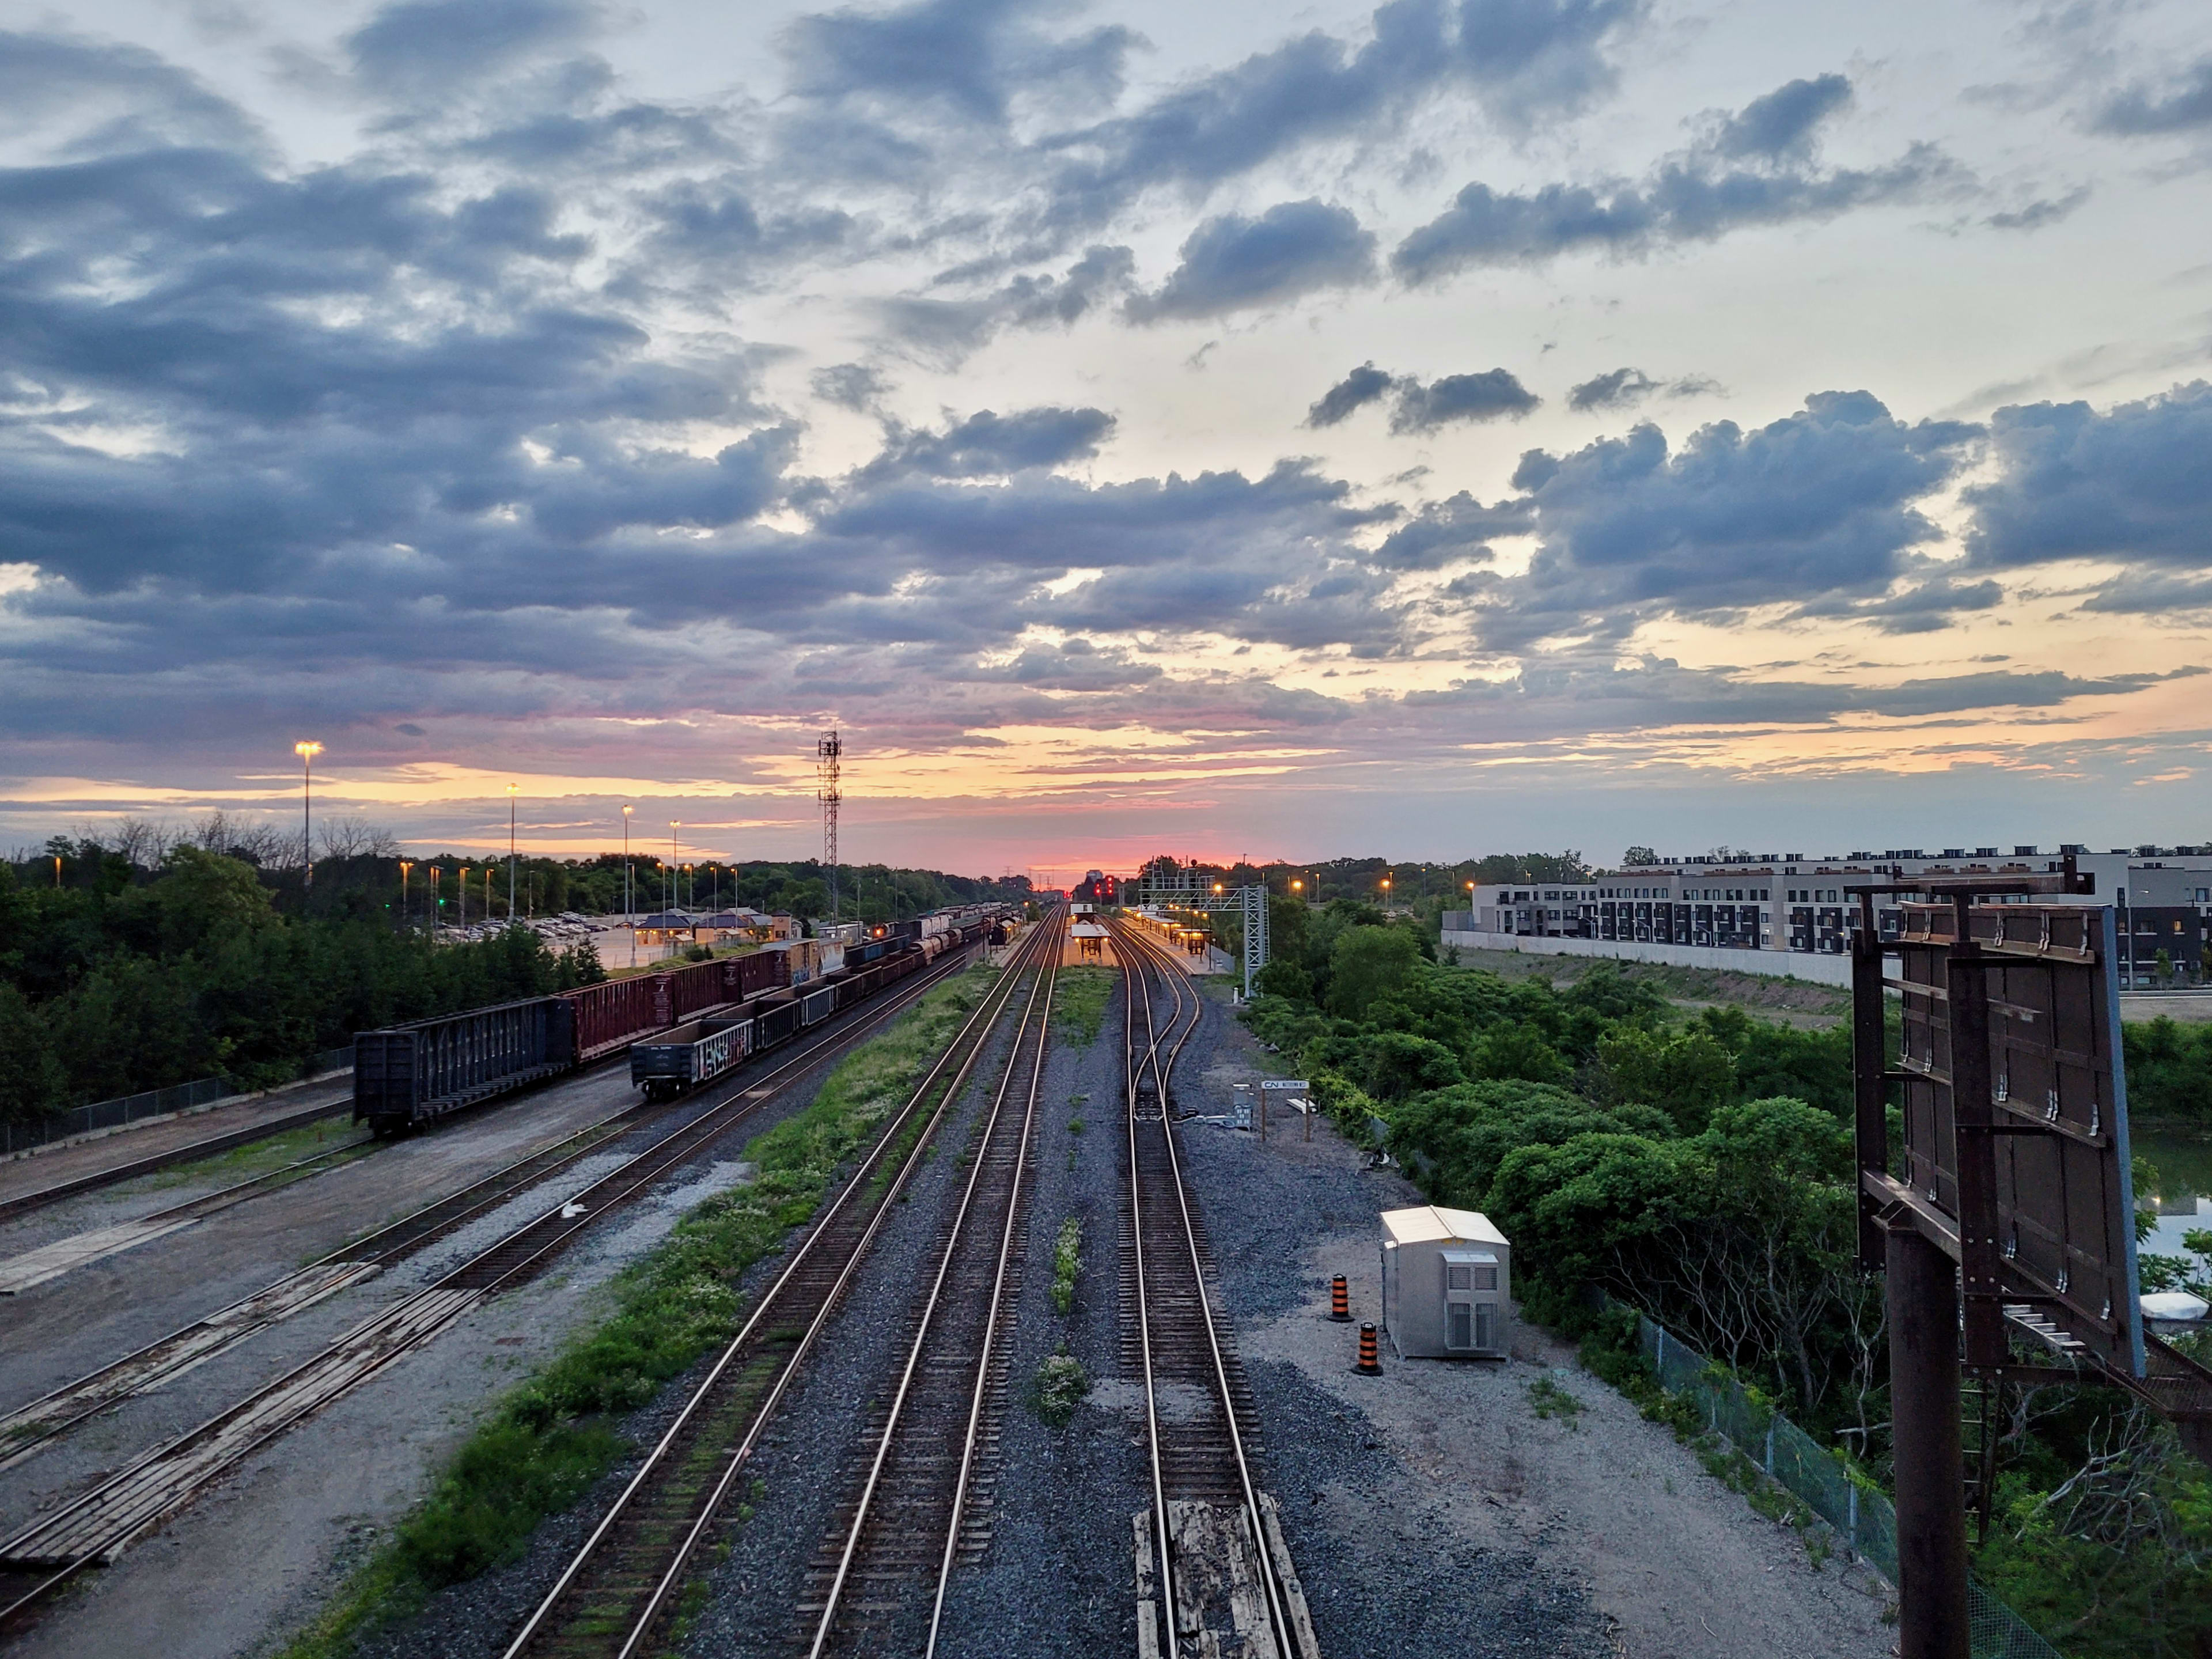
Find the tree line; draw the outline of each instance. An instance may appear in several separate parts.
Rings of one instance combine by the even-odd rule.
[[[1418,921],[1346,900],[1318,910],[1279,902],[1270,915],[1273,956],[1244,1017],[1259,1038],[1290,1058],[1338,1121],[1363,1142],[1376,1132],[1434,1200],[1487,1212],[1515,1243],[1516,1288],[1529,1316],[1584,1341],[1603,1370],[1641,1364],[1620,1308],[1638,1309],[1739,1373],[1866,1480],[1889,1481],[1888,1359],[1881,1284],[1858,1271],[1849,1030],[1802,1030],[1729,1008],[1676,1009],[1630,969],[1597,962],[1565,986],[1442,963]],[[2212,1476],[2163,1425],[2114,1389],[2066,1385],[2008,1394],[1992,1527],[1976,1549],[1976,1572],[2075,1659],[2128,1654],[2196,1659],[2212,1639]],[[2202,1104],[2212,1083],[2212,1043],[2166,1028],[2130,1041],[2130,1097]],[[2212,1235],[2194,1235],[2190,1258],[2152,1258],[2145,1278],[2212,1290]]]
[[[557,951],[526,927],[508,927],[469,943],[441,942],[434,921],[460,920],[460,871],[470,870],[468,920],[486,919],[481,858],[401,859],[388,836],[349,825],[319,843],[311,877],[299,842],[216,815],[183,833],[131,823],[104,834],[55,838],[42,851],[0,863],[0,1118],[21,1121],[71,1106],[215,1076],[241,1087],[265,1087],[296,1078],[313,1054],[343,1045],[356,1031],[591,983],[605,975],[589,943]],[[1003,883],[871,865],[842,872],[843,915],[881,921],[1006,894]],[[814,919],[828,913],[826,873],[817,864],[703,864],[689,873],[700,897]],[[624,860],[619,853],[589,859],[517,860],[517,915],[620,910]],[[660,905],[647,886],[664,869],[650,858],[629,861],[640,909]],[[507,921],[507,872],[495,866],[488,919]]]

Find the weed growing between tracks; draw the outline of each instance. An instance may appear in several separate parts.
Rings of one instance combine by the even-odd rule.
[[[576,1332],[561,1354],[507,1395],[457,1453],[429,1494],[345,1585],[323,1614],[283,1650],[282,1659],[332,1659],[352,1651],[358,1638],[421,1607],[431,1593],[520,1558],[540,1521],[572,1505],[629,1449],[617,1419],[650,1401],[662,1387],[735,1334],[745,1314],[738,1284],[747,1270],[775,1252],[825,1200],[840,1166],[868,1142],[958,1028],[991,981],[973,971],[933,990],[890,1030],[856,1049],[830,1073],[806,1109],[754,1139],[742,1155],[759,1170],[751,1184],[716,1195],[689,1212],[666,1241],[611,1282],[611,1313],[593,1328]]]
[[[1076,1283],[1081,1269],[1081,1224],[1079,1218],[1072,1215],[1064,1220],[1058,1232],[1054,1254],[1054,1275],[1050,1294],[1056,1312],[1065,1317],[1073,1312]]]
[[[1086,1048],[1095,1042],[1102,1026],[1108,1001],[1117,982],[1117,975],[1105,968],[1083,967],[1062,969],[1056,981],[1053,1019],[1058,1034],[1073,1048]]]

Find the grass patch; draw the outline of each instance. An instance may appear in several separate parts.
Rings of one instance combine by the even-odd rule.
[[[1076,1358],[1066,1353],[1064,1350],[1046,1358],[1040,1364],[1035,1378],[1034,1405],[1040,1418],[1053,1427],[1065,1427],[1092,1385],[1085,1369]]]
[[[1098,1036],[1110,996],[1118,977],[1109,969],[1095,966],[1061,969],[1055,985],[1053,1017],[1064,1038],[1074,1048],[1089,1048]]]
[[[888,1030],[854,1051],[828,1075],[808,1108],[750,1141],[742,1155],[760,1171],[752,1184],[714,1196],[690,1212],[664,1243],[611,1281],[609,1316],[504,1396],[457,1453],[425,1500],[405,1517],[315,1621],[283,1650],[282,1659],[333,1659],[353,1651],[357,1638],[419,1608],[433,1592],[520,1558],[540,1521],[574,1504],[625,1452],[617,1422],[738,1331],[745,1310],[737,1284],[745,1271],[781,1248],[790,1231],[814,1215],[842,1164],[872,1139],[984,994],[991,975],[974,970],[933,990]]]
[[[1579,1415],[1587,1409],[1586,1404],[1549,1376],[1544,1376],[1531,1382],[1527,1389],[1532,1408],[1538,1418],[1547,1420],[1556,1419],[1565,1420],[1570,1428],[1579,1430]]]
[[[1054,1251],[1054,1275],[1050,1294],[1056,1311],[1064,1317],[1073,1312],[1075,1287],[1081,1268],[1081,1225],[1079,1218],[1072,1216],[1064,1220],[1059,1231]]]
[[[343,1113],[184,1164],[174,1165],[143,1177],[147,1190],[161,1190],[185,1185],[226,1186],[278,1170],[291,1164],[342,1147],[356,1146],[360,1156],[375,1149],[377,1143],[354,1125]]]

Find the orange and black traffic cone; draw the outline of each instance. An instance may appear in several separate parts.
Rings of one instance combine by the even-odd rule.
[[[1364,1322],[1360,1327],[1358,1362],[1354,1369],[1357,1375],[1378,1376],[1382,1374],[1377,1349],[1376,1328],[1372,1322]]]
[[[1348,1322],[1351,1317],[1348,1303],[1348,1287],[1346,1275],[1336,1275],[1332,1281],[1330,1320],[1339,1322]]]

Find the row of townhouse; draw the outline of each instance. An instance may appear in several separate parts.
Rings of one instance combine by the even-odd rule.
[[[2164,981],[2203,982],[2212,968],[2212,848],[2117,849],[2103,855],[2066,845],[2056,855],[2017,844],[2008,856],[1997,848],[1899,849],[1814,859],[1796,854],[1748,859],[1687,859],[1626,869],[1580,884],[1493,884],[1472,889],[1469,909],[1443,915],[1444,932],[1575,938],[1724,949],[1843,955],[1863,923],[1858,889],[1895,883],[1899,875],[2004,876],[2057,871],[2067,855],[2095,878],[2095,894],[2118,905],[2123,983],[2136,988]],[[1875,901],[1876,925],[1886,936],[1898,927],[1897,901],[1884,896]]]

